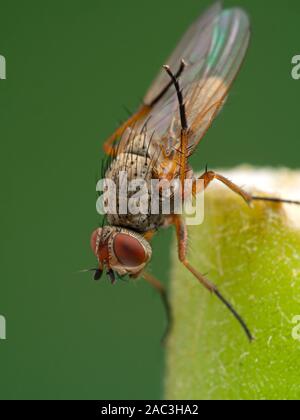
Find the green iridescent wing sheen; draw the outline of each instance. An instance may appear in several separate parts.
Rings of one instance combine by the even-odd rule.
[[[250,26],[247,14],[243,10],[236,8],[222,11],[221,3],[216,3],[197,21],[190,28],[170,58],[167,63],[175,73],[179,69],[182,58],[187,64],[180,78],[180,84],[183,94],[190,131],[189,140],[189,149],[191,153],[204,135],[221,108],[227,96],[230,87],[240,68],[248,46],[250,37]],[[152,109],[147,127],[148,132],[155,132],[155,139],[157,143],[167,139],[170,143],[170,147],[179,147],[181,129],[178,102],[175,90],[172,86]],[[163,69],[150,88],[144,99],[145,103],[149,104],[158,94],[169,81]]]

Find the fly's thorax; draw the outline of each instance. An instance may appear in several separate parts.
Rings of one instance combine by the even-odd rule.
[[[115,189],[116,205],[113,211],[109,210],[107,214],[108,224],[127,227],[139,232],[144,232],[158,228],[164,224],[165,214],[173,214],[174,204],[174,199],[169,197],[164,198],[160,191],[160,187],[154,187],[154,182],[159,180],[171,182],[178,177],[179,171],[178,160],[174,158],[176,154],[173,145],[175,140],[170,133],[169,139],[163,139],[163,148],[161,139],[157,139],[154,134],[147,133],[145,129],[137,135],[133,129],[128,128],[120,142],[116,155],[106,172],[105,178],[113,182]],[[170,201],[169,212],[165,212],[164,202]],[[170,197],[174,196],[175,191],[172,186]]]
[[[126,227],[142,233],[152,230],[156,230],[164,224],[166,215],[177,214],[181,207],[181,197],[180,192],[181,186],[179,178],[169,179],[164,176],[157,178],[157,174],[154,169],[144,172],[146,157],[130,154],[133,164],[128,165],[128,155],[124,154],[119,154],[113,162],[106,175],[107,178],[113,181],[116,188],[115,194],[116,204],[113,211],[107,211],[107,220],[110,225]],[[190,168],[185,176],[188,178],[194,176]],[[123,161],[127,162],[126,167]],[[129,170],[124,171],[125,167]]]
[[[122,183],[125,182],[124,176],[119,174],[125,174],[128,182],[139,179],[147,181],[150,181],[153,175],[153,166],[151,166],[151,160],[145,156],[127,152],[124,152],[117,155],[106,172],[105,178],[111,180],[120,188],[122,187]]]
[[[151,213],[151,191],[152,187],[151,182],[155,177],[155,169],[154,162],[148,154],[150,150],[142,148],[139,152],[142,154],[137,154],[137,145],[129,151],[124,151],[118,154],[111,164],[106,173],[105,178],[111,180],[116,187],[116,212],[107,214],[109,224],[114,225],[128,227],[140,232],[144,232],[151,229],[155,229],[163,223],[162,216],[159,214],[156,215]],[[138,209],[143,196],[143,209]]]
[[[136,215],[132,214],[123,215],[119,214],[108,214],[107,219],[108,223],[114,224],[118,224],[120,226],[127,227],[141,233],[145,233],[151,230],[156,230],[164,224],[165,216],[160,214],[156,215],[148,214],[147,215],[143,214]]]

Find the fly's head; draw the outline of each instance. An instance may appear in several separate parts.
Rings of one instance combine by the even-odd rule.
[[[128,275],[134,277],[143,271],[144,268],[150,260],[152,255],[152,251],[151,247],[146,239],[138,233],[122,228],[111,226],[106,226],[93,231],[91,238],[91,247],[98,260],[99,266],[95,273],[95,280],[99,280],[102,274],[105,269],[113,284],[115,281],[115,273],[121,276]]]

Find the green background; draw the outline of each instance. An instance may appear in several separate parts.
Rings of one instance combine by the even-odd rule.
[[[94,283],[88,274],[77,274],[78,270],[94,266],[95,261],[89,247],[89,235],[99,222],[95,209],[95,182],[102,156],[101,143],[126,116],[123,105],[135,109],[151,80],[185,29],[210,2],[199,0],[166,0],[105,2],[101,0],[25,1],[11,2],[0,0],[0,51],[7,59],[7,81],[0,80],[0,180],[1,184],[0,313],[7,317],[7,341],[0,341],[0,398],[44,399],[154,399],[163,397],[164,352],[159,343],[164,326],[164,313],[157,295],[145,283],[119,283],[113,288],[108,282]],[[299,167],[299,111],[300,83],[291,78],[291,58],[300,52],[299,34],[300,4],[298,0],[248,0],[244,1],[225,1],[226,6],[239,5],[248,10],[252,20],[253,36],[247,60],[233,89],[229,102],[193,158],[194,168],[200,171],[208,163],[210,167],[227,167],[247,162],[262,165]],[[170,232],[161,232],[155,240],[151,271],[167,284],[169,270]]]

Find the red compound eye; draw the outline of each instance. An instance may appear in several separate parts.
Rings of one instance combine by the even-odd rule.
[[[139,240],[129,235],[120,233],[115,236],[114,241],[114,252],[119,262],[123,265],[127,267],[137,267],[146,262],[147,258],[144,248]]]

